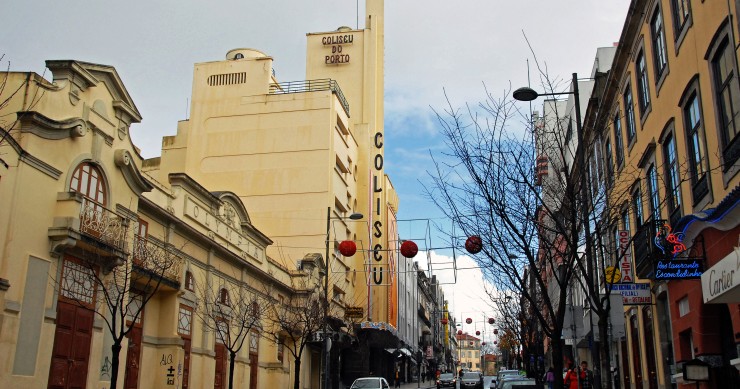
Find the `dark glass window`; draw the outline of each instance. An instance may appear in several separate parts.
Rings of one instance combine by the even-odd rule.
[[[631,88],[628,86],[625,91],[624,96],[623,95],[624,100],[626,128],[628,144],[631,144],[635,137],[636,133],[636,128],[634,115],[634,111],[633,100],[631,92]]]
[[[666,138],[663,144],[665,171],[665,180],[667,200],[671,223],[675,224],[681,216],[680,186],[678,164],[677,159],[675,138],[671,132]]]
[[[682,30],[684,25],[688,19],[691,13],[690,6],[690,0],[672,0],[672,5],[674,17],[674,29],[677,35]]]
[[[636,226],[638,227],[643,224],[644,220],[643,206],[641,190],[638,184],[633,192],[632,201],[632,205],[633,211],[635,215]]]
[[[622,138],[621,119],[618,112],[614,117],[614,123],[613,121],[615,144],[614,142],[616,158],[616,163],[617,167],[621,167],[623,163],[624,159],[624,154]]]
[[[614,174],[612,158],[611,143],[608,137],[605,144],[605,148],[604,152],[605,156],[606,174],[606,181],[609,186],[613,182]]]
[[[706,145],[703,133],[703,125],[699,99],[695,90],[687,100],[683,108],[684,119],[689,151],[688,159],[691,177],[692,191],[694,202],[696,203],[708,193],[707,160]]]
[[[651,23],[651,34],[653,49],[653,57],[656,75],[656,82],[661,76],[666,68],[667,62],[665,39],[665,35],[662,16],[659,7],[653,16]]]
[[[656,170],[654,165],[652,163],[647,169],[646,173],[647,183],[647,191],[648,193],[651,216],[654,221],[660,219],[660,199],[658,189],[658,179]]]
[[[720,131],[722,139],[723,153],[724,171],[729,170],[737,160],[740,155],[740,142],[738,142],[738,124],[736,119],[740,108],[740,94],[738,86],[738,82],[734,65],[733,50],[729,43],[729,38],[725,37],[720,44],[712,59],[712,70],[714,75],[717,109],[719,114],[720,123]]]
[[[650,98],[648,80],[644,54],[640,52],[637,57],[636,62],[636,72],[638,92],[638,99],[640,111],[640,115],[644,115],[647,109],[650,104]]]

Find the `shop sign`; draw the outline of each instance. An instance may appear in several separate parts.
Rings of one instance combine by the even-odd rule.
[[[622,255],[621,256],[619,264],[619,270],[621,277],[621,283],[630,283],[634,282],[632,264],[632,259],[630,247],[631,243],[631,239],[629,231],[625,230],[618,231],[619,249]],[[613,282],[619,282],[617,279]]]
[[[736,247],[732,252],[709,269],[705,271],[701,278],[703,297],[705,303],[736,303],[740,302],[740,247]]]
[[[364,308],[362,307],[346,307],[345,310],[345,317],[348,318],[360,318],[364,317]]]
[[[610,285],[611,290],[616,293],[621,293],[623,300],[623,305],[633,305],[652,304],[652,296],[649,283],[623,283],[617,284]]]
[[[702,277],[703,269],[702,260],[698,259],[673,259],[671,260],[658,260],[655,264],[654,279],[659,280],[672,280],[695,279]]]

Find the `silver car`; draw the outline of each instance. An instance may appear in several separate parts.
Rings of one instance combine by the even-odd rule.
[[[517,386],[524,385],[536,385],[536,380],[530,378],[522,377],[519,378],[514,378],[505,380],[502,385],[500,389],[516,389]]]
[[[462,377],[460,381],[460,388],[463,389],[471,388],[478,389],[483,389],[483,377],[481,373],[477,372],[465,372]]]
[[[389,385],[385,379],[381,377],[364,377],[362,378],[357,378],[353,383],[349,389],[389,389]]]

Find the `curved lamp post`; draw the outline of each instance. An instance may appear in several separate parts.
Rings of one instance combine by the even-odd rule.
[[[331,207],[327,207],[327,217],[325,251],[325,267],[326,265],[324,284],[324,316],[323,325],[324,345],[323,349],[324,357],[324,382],[323,389],[330,389],[330,357],[331,341],[328,335],[328,322],[329,300],[328,296],[329,284],[329,276],[330,272],[329,265],[329,250],[330,234],[331,220],[344,220],[342,219],[361,220],[364,216],[359,213],[354,213],[347,217],[339,217],[331,218]]]

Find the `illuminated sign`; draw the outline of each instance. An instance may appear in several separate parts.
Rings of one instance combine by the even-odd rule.
[[[683,252],[687,249],[684,243],[682,242],[684,234],[682,233],[673,233],[671,227],[664,219],[657,229],[654,243],[657,248],[667,257],[675,258],[679,254]]]
[[[360,318],[364,317],[364,308],[362,307],[346,307],[345,310],[345,317],[348,318]]]
[[[669,260],[658,260],[655,264],[655,275],[654,279],[659,280],[695,279],[701,277],[703,273],[703,269],[702,260],[698,259],[673,259]]]

